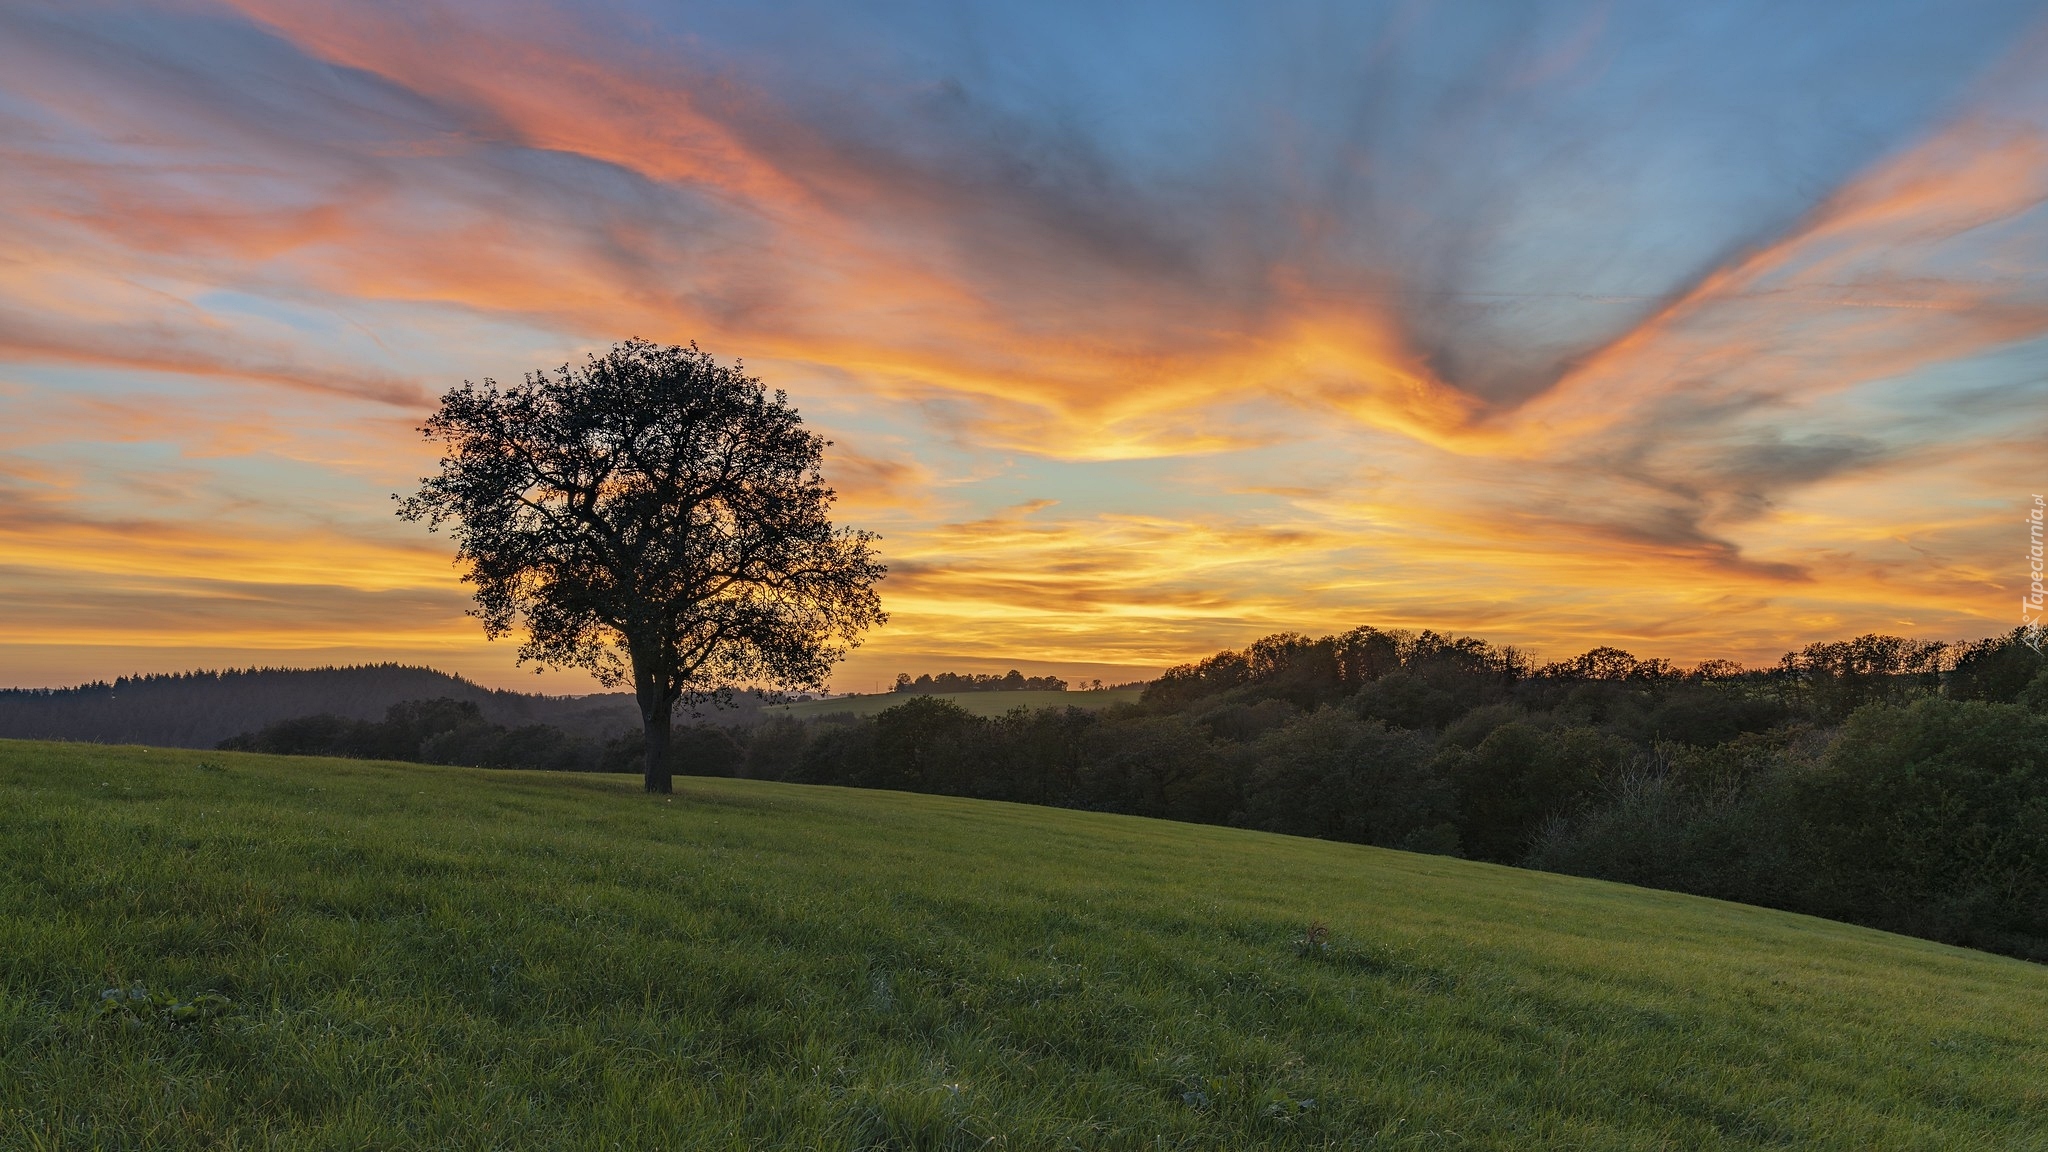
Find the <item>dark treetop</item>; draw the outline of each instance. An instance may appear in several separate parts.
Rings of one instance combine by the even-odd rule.
[[[444,447],[440,471],[400,504],[400,516],[436,527],[450,522],[486,634],[495,638],[525,626],[520,658],[546,666],[587,668],[605,685],[632,684],[648,734],[648,789],[668,791],[667,746],[672,708],[726,695],[735,684],[788,689],[821,688],[829,670],[864,630],[886,620],[873,586],[886,572],[872,552],[873,534],[831,525],[832,492],[818,471],[825,440],[807,430],[782,393],[696,349],[629,340],[579,367],[528,375],[523,385],[502,389],[492,380],[451,390],[421,432]]]

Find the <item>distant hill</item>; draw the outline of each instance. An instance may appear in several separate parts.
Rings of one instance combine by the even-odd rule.
[[[622,692],[575,697],[549,696],[488,689],[463,678],[428,668],[384,664],[306,669],[249,669],[138,676],[68,688],[0,690],[0,738],[55,739],[211,749],[223,739],[284,720],[326,712],[358,720],[381,720],[393,703],[445,697],[475,703],[488,721],[510,727],[545,723],[579,736],[609,738],[640,724],[632,697]]]
[[[993,691],[981,690],[929,694],[958,703],[968,714],[984,717],[1000,716],[1014,709],[1075,708],[1094,711],[1118,704],[1139,702],[1144,686],[1136,685],[1087,691],[1051,690],[1023,691],[1003,690]],[[766,712],[801,719],[851,715],[865,718],[901,705],[922,691],[908,696],[894,691],[876,694],[852,695],[796,702],[766,708]]]

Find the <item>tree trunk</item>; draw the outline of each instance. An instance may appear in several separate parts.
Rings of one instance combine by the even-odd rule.
[[[673,709],[672,699],[642,699],[642,708],[645,745],[644,786],[646,792],[652,794],[668,794],[672,792],[672,778],[669,763]]]

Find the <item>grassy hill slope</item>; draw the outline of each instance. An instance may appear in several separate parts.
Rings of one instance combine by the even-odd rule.
[[[695,779],[661,802],[617,779],[75,745],[0,743],[0,1148],[1744,1148],[2048,1148],[2048,969],[1846,926],[1695,898],[1438,858],[1216,828],[922,796]],[[1295,942],[1312,919],[1329,925],[1330,946],[1304,955]],[[140,984],[149,1000],[101,999]]]

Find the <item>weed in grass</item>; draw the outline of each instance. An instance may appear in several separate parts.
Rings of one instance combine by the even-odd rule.
[[[1326,958],[1330,953],[1330,928],[1319,919],[1311,922],[1294,942],[1294,947],[1297,955],[1306,958]]]
[[[124,988],[119,986],[102,990],[91,1014],[97,1021],[131,1029],[158,1027],[174,1029],[195,1027],[225,1017],[234,1011],[235,1005],[226,997],[214,992],[202,992],[186,1000],[160,991],[152,992],[139,982]]]

